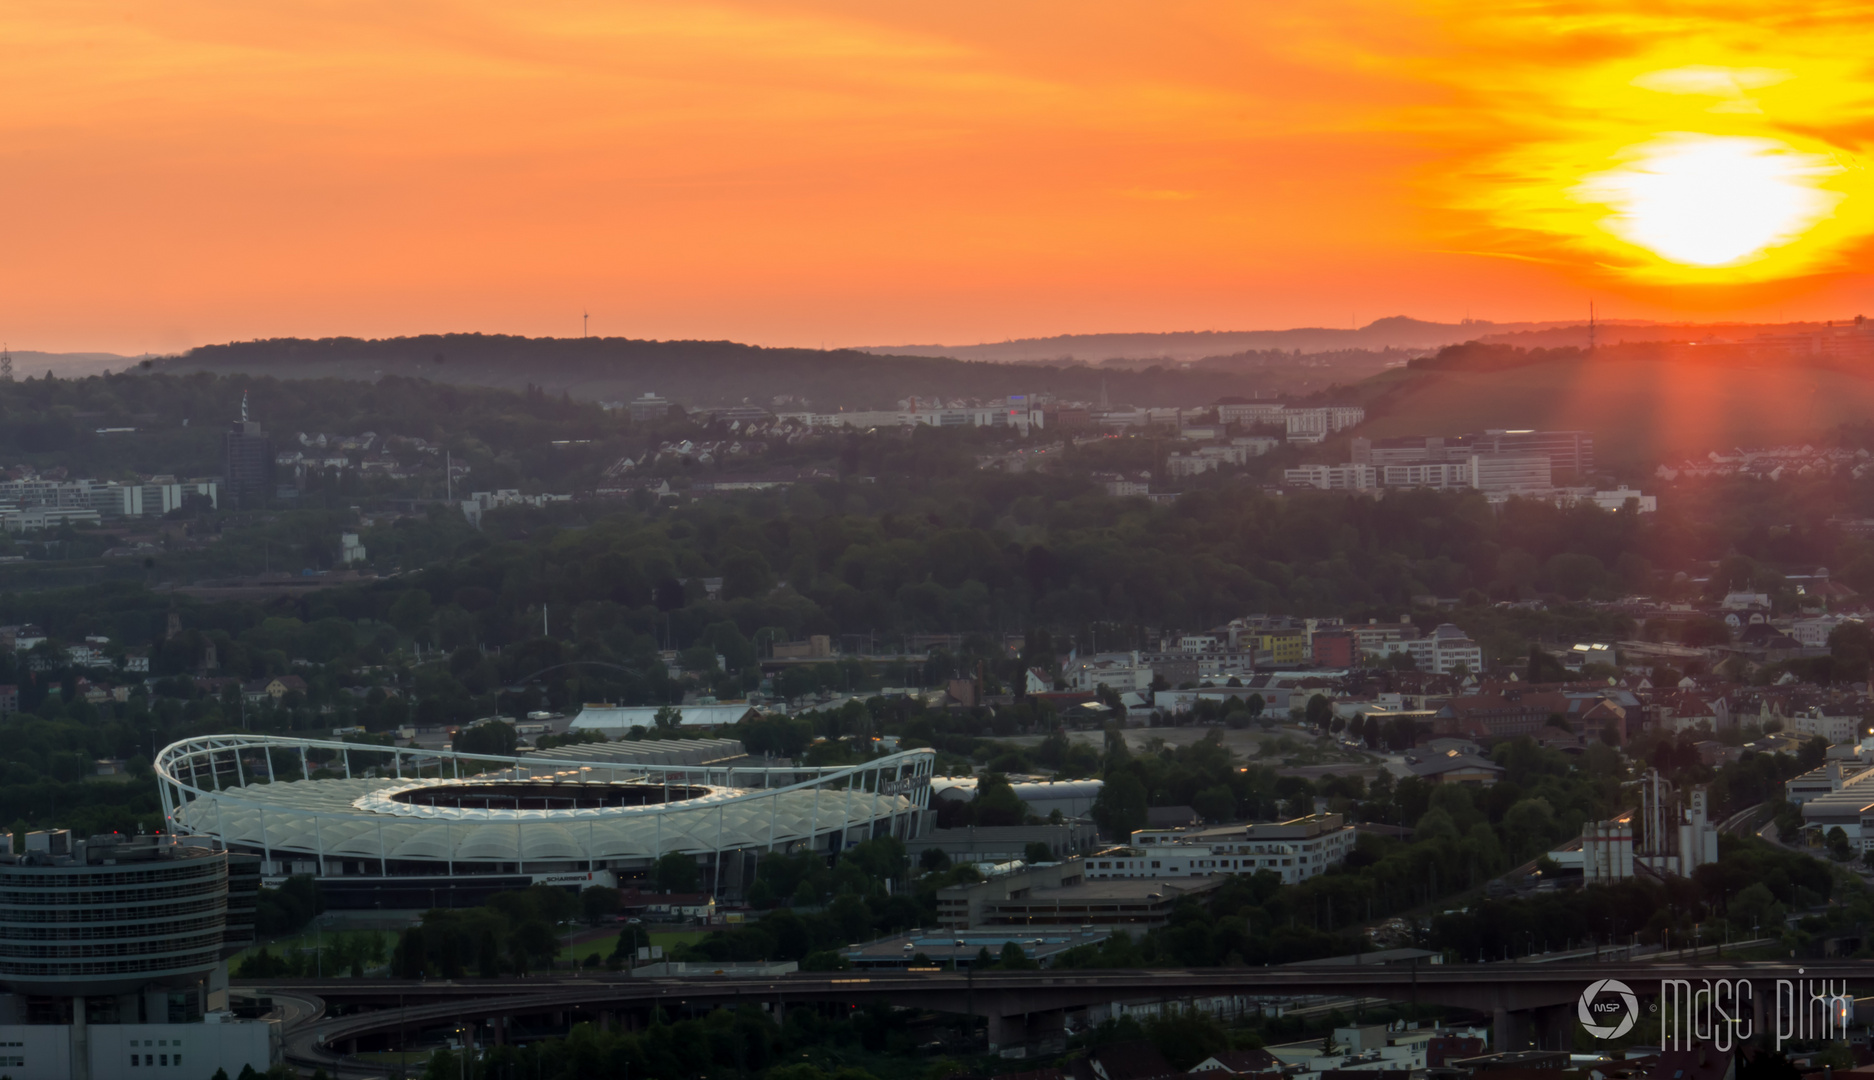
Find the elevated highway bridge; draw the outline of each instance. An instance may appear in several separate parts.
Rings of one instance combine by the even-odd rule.
[[[1816,962],[1572,962],[1547,964],[1359,965],[1165,970],[984,972],[830,972],[761,977],[634,978],[622,976],[439,980],[357,979],[236,980],[235,989],[297,1003],[286,1034],[289,1059],[349,1076],[381,1075],[382,1069],[361,1071],[343,1061],[350,1052],[404,1045],[406,1038],[437,1027],[475,1026],[478,1042],[501,1044],[516,1021],[556,1031],[580,1021],[637,1028],[658,1008],[670,1013],[749,1004],[768,1006],[781,1016],[789,1007],[884,1004],[984,1018],[992,1048],[1058,1039],[1070,1011],[1113,1002],[1169,1004],[1225,996],[1276,998],[1335,996],[1374,998],[1463,1009],[1492,1018],[1495,1045],[1502,1050],[1557,1044],[1573,1027],[1581,992],[1599,979],[1619,979],[1643,999],[1656,996],[1663,980],[1689,980],[1694,988],[1711,981],[1749,979],[1759,1030],[1767,1030],[1776,980],[1836,980],[1852,987],[1874,987],[1874,961],[1829,960]]]

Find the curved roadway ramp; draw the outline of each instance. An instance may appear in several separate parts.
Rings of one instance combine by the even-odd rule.
[[[1504,1048],[1520,1048],[1530,1035],[1544,1043],[1573,1026],[1578,998],[1587,986],[1605,978],[1620,979],[1645,998],[1658,994],[1662,980],[1749,979],[1766,991],[1778,980],[1839,980],[1852,986],[1874,987],[1874,963],[1864,961],[1748,962],[1717,960],[1703,963],[1567,962],[1548,964],[1354,965],[1303,969],[1276,967],[1106,971],[799,973],[782,976],[657,979],[556,977],[520,980],[446,980],[334,979],[236,983],[241,987],[304,1004],[303,1019],[287,1025],[285,1036],[289,1060],[350,1078],[385,1075],[387,1069],[344,1060],[360,1046],[401,1044],[404,1036],[459,1023],[477,1024],[481,1042],[504,1043],[510,1021],[533,1016],[557,1031],[574,1022],[638,1024],[658,1007],[670,1012],[747,1004],[766,1005],[780,1012],[795,1006],[858,1005],[874,1002],[985,1018],[991,1046],[1024,1044],[1060,1036],[1067,1011],[1114,1002],[1173,1004],[1227,996],[1285,998],[1345,995],[1444,1005],[1491,1016]]]

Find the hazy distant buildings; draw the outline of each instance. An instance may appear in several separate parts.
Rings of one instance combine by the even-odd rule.
[[[1472,486],[1473,469],[1468,461],[1427,462],[1414,464],[1389,464],[1378,467],[1381,484],[1387,487],[1463,488]]]
[[[1254,437],[1236,437],[1225,443],[1214,443],[1200,447],[1188,453],[1172,453],[1167,457],[1166,466],[1167,475],[1174,478],[1185,477],[1215,470],[1224,465],[1246,465],[1251,458],[1265,454],[1277,444],[1274,439]]]
[[[224,433],[222,458],[226,493],[232,505],[241,509],[262,506],[272,493],[274,460],[272,441],[259,424],[244,418],[231,424],[229,430]]]
[[[1470,461],[1478,456],[1518,458],[1541,457],[1547,459],[1551,480],[1557,477],[1572,479],[1587,476],[1593,469],[1593,441],[1591,433],[1580,431],[1491,430],[1460,436],[1410,436],[1380,439],[1354,438],[1351,458],[1355,463],[1381,466]],[[1489,471],[1493,478],[1518,469],[1530,476],[1532,466],[1503,464]],[[1489,490],[1497,489],[1495,479],[1479,484],[1474,475],[1471,484]]]
[[[1367,490],[1379,487],[1379,473],[1373,466],[1348,463],[1335,465],[1325,464],[1312,464],[1284,470],[1284,482],[1291,485],[1302,485],[1315,487],[1324,490]]]
[[[1473,453],[1469,463],[1471,486],[1477,490],[1489,492],[1546,491],[1553,487],[1553,470],[1551,457],[1539,454]]]
[[[1594,467],[1592,434],[1584,431],[1494,430],[1470,437],[1473,453],[1519,456],[1539,455],[1548,458],[1552,474],[1572,478],[1585,477]]]
[[[220,485],[214,478],[178,481],[172,476],[156,476],[143,483],[121,483],[90,479],[54,480],[37,477],[0,481],[0,527],[12,531],[29,531],[71,524],[96,523],[110,518],[160,516],[193,504],[211,509],[218,506]]]
[[[661,398],[656,393],[647,391],[641,397],[627,404],[627,410],[631,420],[635,423],[644,423],[664,420],[669,414],[671,403],[668,399]]]
[[[1365,418],[1365,409],[1358,406],[1326,406],[1310,408],[1285,409],[1282,414],[1289,443],[1316,443],[1324,441],[1328,436],[1359,425]]]

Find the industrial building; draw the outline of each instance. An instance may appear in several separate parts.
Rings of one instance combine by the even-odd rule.
[[[1584,884],[1609,884],[1635,876],[1636,870],[1645,870],[1653,874],[1689,877],[1698,866],[1718,861],[1717,829],[1709,819],[1707,790],[1702,786],[1691,788],[1682,807],[1678,802],[1671,784],[1652,769],[1641,782],[1641,807],[1608,821],[1584,823],[1582,837],[1582,867]]]

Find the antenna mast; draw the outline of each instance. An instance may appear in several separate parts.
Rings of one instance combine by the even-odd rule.
[[[1592,354],[1596,348],[1597,328],[1595,314],[1594,302],[1590,300],[1590,321],[1588,331],[1588,353]]]
[[[589,337],[589,312],[582,309],[582,338]]]
[[[10,383],[14,381],[13,364],[9,349],[4,345],[0,345],[0,382]]]

